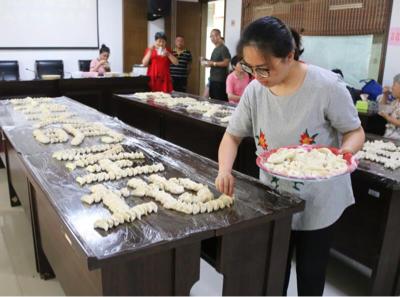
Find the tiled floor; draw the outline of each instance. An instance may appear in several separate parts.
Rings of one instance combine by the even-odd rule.
[[[31,231],[25,215],[21,207],[12,208],[9,206],[7,184],[5,170],[0,168],[0,295],[65,295],[59,283],[56,279],[47,281],[41,280],[35,269],[34,257],[32,245],[33,245]],[[339,295],[343,296],[360,295],[365,295],[367,286],[367,277],[351,268],[346,264],[332,257],[329,265],[324,295]],[[222,291],[222,275],[218,274],[214,269],[205,262],[201,260],[201,266],[200,281],[195,284],[192,289],[191,295],[221,295]],[[295,271],[293,263],[290,285],[288,295],[297,295]]]

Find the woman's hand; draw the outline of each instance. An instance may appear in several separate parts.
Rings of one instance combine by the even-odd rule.
[[[232,196],[234,191],[234,187],[235,181],[233,175],[232,176],[231,172],[219,172],[217,177],[215,181],[215,185],[218,191],[219,191],[227,195]]]
[[[388,95],[390,95],[391,91],[391,88],[388,86],[384,86],[383,90],[383,94]]]
[[[389,116],[388,114],[383,112],[379,112],[378,115],[379,115],[385,119],[387,120]]]

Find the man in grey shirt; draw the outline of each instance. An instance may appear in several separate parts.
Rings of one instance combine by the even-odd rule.
[[[206,61],[203,65],[207,67],[211,67],[210,74],[209,96],[214,99],[228,101],[226,90],[226,80],[228,73],[228,67],[230,62],[231,56],[229,51],[222,40],[221,33],[219,29],[213,29],[210,34],[211,41],[215,44],[215,48],[212,53],[211,60]]]

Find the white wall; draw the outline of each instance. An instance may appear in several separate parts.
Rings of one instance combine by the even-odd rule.
[[[392,45],[388,44],[385,63],[383,82],[384,85],[391,85],[393,81],[393,77],[400,72],[400,44]],[[393,6],[391,19],[390,28],[400,28],[400,0],[393,0]]]
[[[99,20],[99,46],[103,43],[110,47],[111,52],[110,61],[112,71],[122,72],[123,66],[123,21],[122,0],[98,0]],[[20,69],[20,78],[28,80],[34,78],[34,74],[25,70],[25,68],[34,69],[34,61],[42,59],[62,59],[64,62],[64,72],[67,72],[65,77],[69,77],[68,72],[74,72],[78,71],[78,59],[92,59],[98,56],[98,50],[10,50],[0,50],[0,60],[18,60]]]
[[[236,46],[240,38],[241,20],[242,4],[242,0],[225,0],[226,2],[225,30],[225,43],[231,53],[232,57],[236,54]]]
[[[157,32],[165,32],[165,19],[163,18],[159,18],[159,19],[152,21],[148,21],[148,44],[149,46],[153,44],[154,44],[155,40],[154,37]]]

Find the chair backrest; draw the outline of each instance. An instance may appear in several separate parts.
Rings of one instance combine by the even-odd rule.
[[[64,73],[63,62],[62,60],[35,60],[36,70],[38,78],[42,78],[42,75],[61,75],[61,79],[62,78],[64,77]]]
[[[18,61],[14,60],[10,60],[6,61],[2,60],[4,61],[0,61],[0,81],[3,80],[19,80],[19,66]]]
[[[79,70],[80,71],[85,72],[89,72],[90,70],[90,66],[91,60],[78,60]]]

